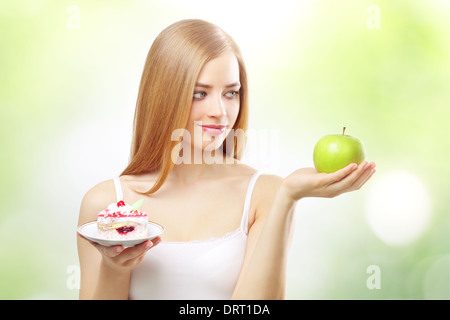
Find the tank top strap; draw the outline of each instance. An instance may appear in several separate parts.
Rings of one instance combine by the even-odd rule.
[[[122,201],[123,201],[123,193],[122,188],[119,177],[115,177],[113,180],[114,182],[116,195],[117,199],[117,202]]]
[[[248,232],[248,217],[250,208],[252,193],[257,180],[261,173],[258,170],[252,177],[250,180],[247,191],[244,204],[244,208],[240,226],[241,230],[245,232],[246,235]]]

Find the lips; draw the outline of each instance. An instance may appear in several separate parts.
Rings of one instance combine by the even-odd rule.
[[[208,134],[213,136],[217,136],[223,133],[225,130],[227,126],[225,125],[200,125],[200,126],[204,132]]]

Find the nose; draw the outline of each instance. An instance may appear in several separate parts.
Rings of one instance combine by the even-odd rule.
[[[226,114],[225,104],[221,95],[216,95],[213,100],[212,98],[211,104],[208,110],[208,117],[212,117],[220,118],[227,115]]]

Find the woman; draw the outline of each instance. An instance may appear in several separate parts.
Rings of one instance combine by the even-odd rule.
[[[293,234],[294,207],[297,200],[306,197],[333,197],[345,192],[359,189],[375,171],[375,163],[352,164],[332,174],[319,174],[314,168],[300,169],[283,179],[274,175],[263,175],[239,161],[243,151],[243,139],[240,133],[246,130],[248,117],[248,90],[246,72],[239,49],[230,36],[215,25],[199,20],[183,20],[168,27],[156,38],[147,56],[137,100],[131,157],[129,165],[122,173],[116,184],[111,180],[100,183],[86,193],[80,209],[79,225],[97,219],[97,213],[113,202],[120,200],[131,203],[143,198],[141,209],[149,214],[149,219],[164,226],[165,230],[162,236],[131,248],[101,246],[78,236],[81,277],[80,299],[280,299],[284,297],[288,247]]]

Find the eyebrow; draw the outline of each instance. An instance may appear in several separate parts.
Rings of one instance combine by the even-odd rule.
[[[197,82],[195,85],[195,87],[212,88],[212,86],[207,84]],[[234,87],[241,86],[240,82],[236,82],[229,84],[225,86],[225,88],[229,88]]]

